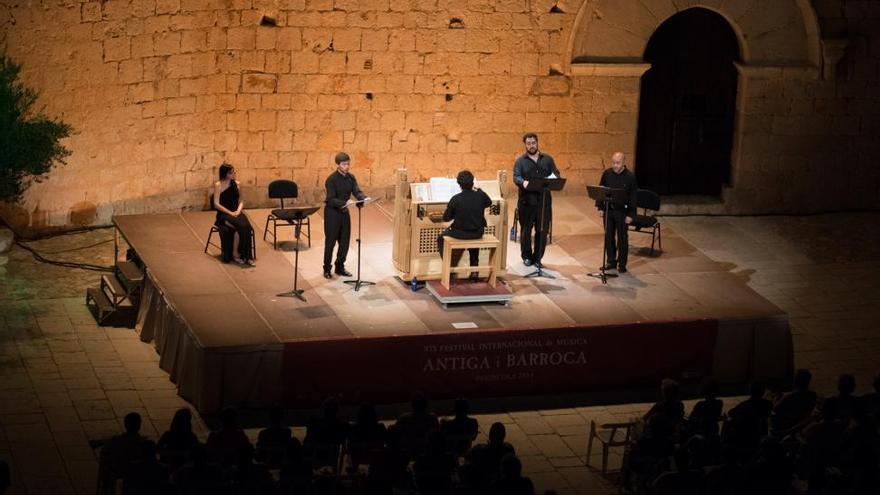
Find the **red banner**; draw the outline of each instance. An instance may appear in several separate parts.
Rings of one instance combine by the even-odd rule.
[[[290,407],[314,406],[331,394],[346,402],[370,401],[380,403],[405,401],[416,391],[423,391],[435,399],[460,397],[477,398],[559,394],[656,386],[662,378],[711,374],[718,323],[717,319],[532,330],[464,330],[458,333],[300,341],[284,343],[283,376],[285,402]]]

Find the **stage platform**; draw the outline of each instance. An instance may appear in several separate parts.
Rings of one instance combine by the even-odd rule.
[[[406,401],[414,390],[424,390],[434,399],[458,397],[483,398],[599,393],[604,391],[653,387],[665,376],[691,383],[709,373],[725,384],[740,384],[755,380],[787,380],[793,367],[788,315],[750,289],[732,270],[736,267],[711,260],[669,229],[663,228],[663,254],[647,256],[650,236],[631,233],[630,273],[603,284],[587,275],[601,264],[602,232],[595,209],[585,198],[554,197],[553,239],[543,262],[556,279],[525,279],[532,268],[521,265],[517,243],[511,243],[505,284],[512,292],[511,302],[444,306],[424,289],[412,293],[409,282],[397,280],[391,258],[392,224],[390,204],[364,207],[363,279],[378,283],[356,291],[339,277],[327,281],[322,277],[323,232],[321,212],[313,216],[311,248],[303,237],[299,260],[299,285],[308,301],[275,296],[293,287],[293,229],[279,229],[279,250],[261,239],[268,210],[246,210],[257,233],[257,266],[249,268],[219,262],[217,248],[203,253],[214,212],[114,216],[119,232],[146,266],[146,281],[137,326],[143,341],[154,341],[162,366],[178,386],[178,393],[202,412],[215,412],[226,405],[259,405],[281,402],[292,408],[312,407],[332,393],[351,403],[367,400],[382,403]],[[347,267],[354,273],[357,264],[356,217]]]

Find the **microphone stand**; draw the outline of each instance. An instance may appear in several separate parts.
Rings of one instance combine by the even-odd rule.
[[[357,276],[355,280],[350,280],[344,281],[345,284],[354,286],[354,290],[357,292],[363,286],[376,285],[375,282],[361,280],[361,257],[362,233],[361,235],[362,219],[361,211],[363,208],[364,200],[360,200],[359,203],[363,203],[357,206],[358,212],[358,226],[357,251],[358,258],[357,267]]]

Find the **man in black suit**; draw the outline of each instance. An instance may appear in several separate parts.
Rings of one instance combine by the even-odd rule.
[[[540,152],[538,148],[538,136],[534,133],[527,133],[522,137],[526,152],[517,159],[514,165],[514,181],[519,190],[518,209],[521,234],[520,246],[523,263],[527,266],[535,265],[541,268],[541,262],[547,242],[547,236],[552,216],[552,198],[550,192],[545,195],[543,216],[541,211],[542,199],[542,191],[526,191],[530,180],[551,177],[560,178],[560,173],[553,159],[550,155]],[[532,229],[535,229],[534,250],[532,246]]]
[[[323,274],[326,279],[331,279],[331,263],[334,246],[338,243],[338,248],[335,263],[335,274],[349,277],[353,275],[344,268],[349,246],[351,226],[349,207],[357,202],[351,199],[352,194],[359,201],[369,199],[361,190],[354,175],[350,173],[351,159],[346,153],[340,152],[335,156],[336,170],[329,176],[325,182],[326,195],[324,215],[325,245],[323,267]],[[357,203],[357,207],[362,207],[364,203]]]
[[[627,273],[628,247],[628,225],[631,224],[636,215],[637,185],[635,174],[626,168],[624,154],[619,151],[612,155],[611,167],[604,171],[600,180],[600,186],[626,190],[628,199],[625,205],[610,204],[608,218],[604,219],[604,202],[597,201],[596,206],[605,224],[605,246],[607,257],[606,270],[618,269],[619,273]],[[615,243],[615,233],[617,238]]]

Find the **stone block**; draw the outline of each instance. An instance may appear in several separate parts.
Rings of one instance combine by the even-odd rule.
[[[264,94],[261,98],[261,108],[265,110],[286,110],[290,109],[290,103],[291,99],[289,94]]]
[[[139,59],[133,59],[129,60],[125,60],[120,62],[118,66],[117,80],[118,80],[120,84],[129,84],[139,82],[143,80],[143,60]]]
[[[611,112],[606,118],[606,131],[610,133],[633,133],[636,129],[638,121],[638,116],[636,113],[622,112]]]
[[[245,93],[273,93],[276,91],[277,81],[277,76],[270,74],[242,74],[241,91]]]
[[[89,2],[80,4],[80,20],[85,23],[90,22],[97,22],[102,19],[101,2]]]
[[[391,151],[391,132],[385,131],[370,131],[368,135],[368,141],[367,150],[377,152]]]
[[[126,37],[121,37],[117,38],[112,38],[104,40],[103,47],[103,61],[117,61],[129,59],[131,53],[130,42],[130,38]]]
[[[490,55],[484,55],[480,57],[479,66],[479,74],[494,75],[503,75],[510,74],[511,68],[511,55],[504,53],[495,53]]]
[[[272,131],[276,129],[277,112],[268,110],[258,111],[253,110],[247,112],[248,116],[248,131]]]
[[[237,135],[236,140],[236,150],[244,152],[262,151],[263,148],[262,143],[262,134],[258,132],[239,131]]]
[[[326,111],[339,110],[348,110],[348,100],[346,96],[336,94],[330,95],[320,94],[318,98],[317,104],[319,108]]]
[[[180,52],[180,42],[181,34],[178,32],[162,32],[154,35],[153,40],[153,47],[155,55],[172,55]]]
[[[291,72],[295,74],[315,74],[319,72],[319,55],[310,51],[301,51],[292,55],[291,62]]]
[[[297,74],[283,74],[278,77],[278,82],[277,91],[280,93],[300,93],[304,92],[306,79],[305,76]]]
[[[232,27],[227,30],[227,49],[250,50],[254,50],[256,46],[256,28],[252,27]]]

